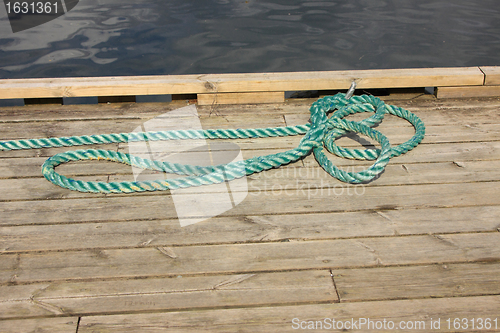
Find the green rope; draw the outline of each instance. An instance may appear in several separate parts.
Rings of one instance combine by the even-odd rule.
[[[310,109],[310,124],[282,127],[250,129],[229,129],[185,130],[94,135],[5,141],[0,142],[0,150],[9,150],[66,147],[83,145],[146,141],[209,139],[259,138],[298,135],[305,134],[296,148],[283,152],[215,166],[198,166],[150,160],[119,152],[91,149],[71,151],[57,154],[46,160],[42,166],[42,173],[45,178],[58,186],[81,192],[104,193],[125,193],[175,189],[219,183],[242,177],[297,161],[313,152],[316,159],[323,169],[335,178],[347,183],[360,183],[372,180],[383,171],[390,159],[405,153],[419,144],[424,139],[425,129],[423,122],[415,115],[404,109],[386,104],[378,98],[367,95],[357,96],[347,99],[345,94],[340,93],[336,95],[324,97],[313,103]],[[81,160],[107,160],[126,164],[140,168],[188,176],[164,180],[124,182],[87,182],[65,177],[55,172],[55,167],[66,162]],[[408,141],[395,147],[391,146],[386,136],[371,127],[381,122],[386,112],[409,121],[415,127],[415,135]],[[382,149],[351,149],[339,147],[335,144],[335,140],[349,132],[360,133],[380,143]],[[330,153],[346,158],[355,159],[376,160],[369,168],[357,173],[346,172],[333,165],[324,152],[325,147]],[[361,112],[375,112],[372,116],[359,122],[343,119],[348,115]],[[334,112],[328,119],[328,113]]]

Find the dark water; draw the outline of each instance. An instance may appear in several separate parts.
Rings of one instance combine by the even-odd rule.
[[[45,24],[22,32],[12,33],[4,6],[0,4],[0,78],[176,74],[332,70],[423,67],[443,67],[489,65],[500,65],[500,2],[496,0],[485,1],[473,0],[444,1],[426,0],[358,0],[343,1],[269,0],[265,1],[249,0],[80,0],[79,4],[65,15]]]

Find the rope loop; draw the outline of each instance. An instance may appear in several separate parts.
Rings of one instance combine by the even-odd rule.
[[[378,98],[369,95],[351,96],[340,93],[333,96],[327,96],[316,101],[310,107],[310,119],[308,124],[273,128],[186,130],[107,134],[52,138],[0,141],[0,151],[24,149],[32,149],[144,141],[186,140],[193,139],[236,139],[304,135],[297,148],[274,154],[254,157],[246,160],[213,166],[197,166],[151,160],[123,153],[105,150],[88,149],[71,151],[57,154],[46,160],[42,166],[42,173],[45,178],[56,185],[75,191],[97,193],[127,193],[175,189],[220,183],[289,164],[313,153],[320,166],[328,173],[341,181],[351,183],[359,183],[371,181],[383,172],[391,157],[396,157],[416,147],[425,137],[425,124],[414,114],[402,108],[386,104]],[[82,160],[106,160],[125,164],[140,168],[187,176],[185,177],[149,181],[99,182],[75,180],[59,174],[54,170],[59,164]],[[372,128],[381,122],[387,113],[397,116],[408,121],[415,129],[415,134],[410,140],[392,148],[388,138],[379,131]],[[366,136],[380,144],[381,149],[351,149],[337,146],[335,141],[348,133],[357,133]],[[371,166],[357,173],[348,172],[340,169],[334,165],[325,153],[325,149],[331,153],[344,158],[376,161]],[[359,122],[343,119],[350,115],[363,112],[373,112],[371,116]]]

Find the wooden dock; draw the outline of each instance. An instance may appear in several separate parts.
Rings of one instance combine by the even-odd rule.
[[[333,319],[347,332],[391,332],[390,326],[381,330],[378,325],[394,323],[399,332],[500,332],[500,98],[437,99],[429,95],[417,95],[410,99],[392,99],[386,102],[406,108],[423,119],[427,129],[424,141],[408,154],[392,159],[383,175],[371,183],[355,186],[342,183],[324,173],[312,156],[291,165],[250,176],[247,180],[249,193],[240,204],[220,215],[186,227],[180,227],[170,191],[128,195],[85,194],[60,188],[43,179],[39,168],[47,157],[69,149],[59,148],[0,152],[0,332],[100,333],[105,332],[291,332],[323,327],[323,331],[343,331],[329,328]],[[157,116],[186,105],[186,101],[153,104],[125,103],[90,105],[36,105],[0,108],[0,140],[128,132]],[[309,108],[314,99],[290,99],[283,103],[197,106],[203,128],[248,128],[306,124]],[[113,181],[132,178],[130,166],[98,161],[73,163],[59,167],[59,173],[85,180]],[[239,146],[244,158],[295,148],[302,137],[279,138],[230,140]],[[403,120],[388,115],[378,129],[387,135],[393,145],[407,141],[413,134],[413,128]],[[371,163],[332,158],[334,164],[357,171]],[[338,141],[345,146],[371,146],[366,139],[351,135]],[[111,144],[95,148],[127,152],[127,144]]]

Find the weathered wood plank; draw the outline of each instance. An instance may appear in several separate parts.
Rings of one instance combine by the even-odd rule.
[[[285,193],[276,191],[272,192],[251,192],[242,203],[220,216],[227,216],[258,215],[296,213],[294,214],[332,212],[364,211],[377,210],[421,208],[485,205],[499,205],[498,182],[472,183],[399,186],[377,186],[355,187],[345,184],[340,184],[336,187],[308,189],[305,187]],[[168,219],[177,217],[171,195],[110,195],[105,198],[93,198],[58,200],[45,200],[0,202],[0,225],[13,225],[82,222],[147,220],[152,219]],[[185,205],[192,201],[192,197],[179,194],[176,199],[178,204]],[[202,217],[199,212],[193,211],[193,216],[184,217]]]
[[[482,107],[478,110],[468,109],[445,109],[441,110],[437,107],[427,110],[419,108],[408,107],[408,110],[414,113],[421,118],[425,125],[430,126],[437,126],[448,125],[459,126],[470,125],[471,123],[478,124],[498,124],[500,117],[498,110],[499,106],[489,108]],[[405,120],[390,114],[386,114],[382,122],[376,128],[381,129],[393,127],[410,127],[411,125]],[[309,121],[310,113],[302,112],[304,113],[283,113],[288,126],[305,124]],[[374,114],[372,113],[361,113],[348,116],[346,119],[356,121],[360,121]]]
[[[477,66],[457,68],[399,69],[317,72],[262,73],[254,74],[224,74],[190,75],[99,77],[72,78],[30,79],[9,79],[0,81],[0,99],[25,98],[103,96],[178,94],[203,93],[285,91],[347,89],[352,81],[356,81],[359,89],[374,88],[420,87],[437,86],[476,85],[483,85],[484,75]]]
[[[59,153],[67,152],[69,150],[68,147],[62,147],[58,148],[46,148],[36,149],[22,150],[0,151],[0,161],[4,158],[37,158],[42,157],[46,159],[47,158]],[[90,145],[78,147],[84,149],[101,149],[108,150],[117,151],[119,146],[118,144],[106,144],[102,145]],[[41,163],[40,168],[41,170]]]
[[[43,284],[20,285],[0,286],[0,328],[3,322],[2,319],[22,318],[45,317],[51,317],[63,315],[62,309],[39,302],[34,300],[34,296],[38,293],[51,285],[50,283],[41,283]]]
[[[500,141],[493,141],[489,142],[465,142],[458,145],[454,143],[421,144],[410,152],[391,160],[389,166],[397,164],[405,164],[445,162],[472,162],[500,160]],[[0,158],[0,178],[6,179],[10,178],[41,177],[40,167],[48,157],[58,152],[66,151],[61,148],[50,154],[51,150],[37,150],[42,157],[13,158]],[[104,161],[83,162],[62,164],[56,169],[59,173],[69,176],[102,175],[131,174],[131,167],[123,164]],[[273,138],[254,140],[235,140],[235,144],[241,148],[243,158],[247,158],[275,153],[296,147],[300,138],[296,137],[288,138]],[[369,161],[351,160],[330,156],[335,165],[342,167],[351,166],[368,166],[374,163]],[[312,155],[304,159],[304,167],[314,167],[319,166]],[[342,144],[347,147],[359,146],[359,143],[352,140],[345,140]],[[116,146],[108,145],[93,146],[94,149],[98,148],[116,150]],[[297,163],[280,168],[295,167],[303,167]],[[275,148],[265,148],[273,145]],[[5,154],[9,152],[1,152]]]
[[[53,105],[49,106],[41,105],[35,105],[20,107],[0,107],[0,122],[26,122],[59,120],[76,120],[135,119],[150,119],[170,111],[186,106],[186,103],[173,102],[171,103],[131,103],[87,105]],[[499,108],[500,102],[495,98],[474,99],[420,100],[400,100],[387,102],[410,110],[417,113],[426,119],[426,123],[430,121],[429,117],[433,117],[431,121],[440,121],[434,124],[442,124],[441,121],[458,121],[463,117],[476,117],[481,120],[489,115],[494,117],[498,115],[490,110]],[[250,105],[217,105],[216,114],[222,116],[251,114],[258,115],[279,114],[283,115],[302,114],[306,116],[309,114],[309,108],[316,99],[288,99],[285,104],[261,105],[256,104]],[[215,116],[213,106],[198,106],[197,111],[201,119]]]
[[[31,105],[20,107],[0,107],[0,122],[62,121],[118,119],[151,119],[155,117],[191,104],[185,101],[174,101],[169,103],[131,103],[109,104],[81,105]],[[289,113],[307,113],[310,106],[314,99],[309,100],[297,100],[289,101],[285,104],[281,103],[269,105],[250,104],[246,105],[217,105],[215,110],[211,105],[207,106],[196,105],[196,109],[200,118],[207,118],[216,116],[243,115],[267,115],[280,114],[284,112]]]
[[[370,186],[385,186],[389,185],[398,186],[422,184],[454,183],[496,181],[500,179],[500,161],[466,161],[458,160],[453,162],[403,164],[395,162],[387,166],[383,174],[375,180],[370,182]],[[285,189],[293,190],[299,188],[313,189],[326,188],[340,188],[342,184],[323,170],[322,168],[311,163],[313,166],[291,168],[272,170],[248,176],[247,180],[248,188],[251,191],[282,192],[286,197]],[[359,172],[368,167],[368,163],[363,164],[352,164],[341,168],[350,172]],[[341,166],[342,159],[335,158],[336,165]],[[120,176],[111,176],[112,181]]]
[[[58,122],[54,121],[19,122],[1,123],[0,127],[3,139],[52,137],[56,136],[93,134],[129,132],[141,125],[145,121],[144,117],[137,119],[94,119]],[[447,111],[443,112],[419,112],[418,114],[428,127],[447,125],[462,127],[467,126],[482,126],[479,124],[496,124],[500,115],[492,110],[484,110],[480,112]],[[281,126],[285,125],[282,113],[272,115],[263,115],[258,117],[247,115],[235,115],[204,117],[200,119],[204,128],[229,128],[268,127]],[[406,127],[411,130],[410,125],[405,121],[393,116],[388,116],[379,126],[379,130],[394,130],[393,127]],[[309,116],[306,109],[302,114],[290,115],[285,115],[287,125],[297,125],[307,123]],[[349,119],[363,119],[368,115],[358,115],[358,117],[353,116]]]
[[[22,251],[73,250],[100,248],[132,248],[185,245],[298,240],[330,239],[358,237],[435,234],[440,233],[456,233],[494,231],[500,228],[497,218],[500,214],[500,206],[477,206],[456,208],[430,208],[395,210],[381,210],[354,212],[320,213],[308,213],[307,216],[290,214],[254,216],[250,215],[231,217],[214,217],[205,222],[181,228],[177,219],[146,221],[114,222],[41,225],[4,226],[0,228],[0,253],[13,253]]]
[[[408,299],[428,297],[445,297],[495,295],[500,294],[500,285],[497,280],[500,272],[500,265],[497,261],[490,263],[452,264],[421,266],[389,267],[381,268],[332,270],[332,272],[341,301],[356,301],[402,299]]]
[[[162,248],[112,249],[108,250],[94,249],[79,251],[73,251],[20,254],[16,265],[3,270],[1,283],[16,282],[26,283],[56,281],[141,277],[174,276],[185,274],[238,274],[271,271],[342,268],[351,267],[374,267],[382,265],[398,265],[484,261],[498,261],[500,257],[500,232],[491,233],[417,236],[398,237],[308,241],[225,245],[189,246]],[[18,257],[14,254],[5,254],[6,258]]]
[[[346,303],[290,306],[216,310],[187,312],[179,312],[107,316],[83,317],[80,323],[79,333],[103,332],[130,333],[140,332],[146,330],[152,333],[162,333],[168,330],[178,332],[290,332],[300,329],[301,322],[305,321],[302,327],[306,330],[312,321],[310,328],[315,328],[316,321],[322,321],[324,331],[336,331],[324,324],[332,324],[331,318],[343,324],[349,322],[349,331],[356,332],[378,331],[372,327],[368,328],[368,321],[360,327],[360,318],[370,319],[373,323],[379,321],[383,332],[383,321],[394,322],[394,329],[398,328],[397,332],[457,332],[453,327],[448,328],[446,320],[450,317],[452,322],[456,318],[498,318],[498,309],[500,305],[500,296],[494,296],[476,297],[410,300]],[[440,328],[431,328],[431,320],[434,324],[440,318]],[[407,322],[413,322],[412,329],[408,329]],[[346,327],[338,325],[339,331]],[[352,322],[356,322],[356,327],[352,327]],[[399,326],[403,320],[405,325]]]
[[[82,161],[77,163],[67,163],[62,165],[57,168],[57,172],[66,176],[107,175],[121,173],[131,173],[131,167],[120,163],[114,163],[107,161]],[[0,158],[0,179],[19,178],[36,178],[42,176],[41,167],[47,158],[48,157],[27,157],[25,158]]]
[[[0,179],[0,194],[0,201],[23,200],[35,200],[73,198],[96,197],[103,197],[106,195],[99,193],[95,194],[84,193],[76,191],[71,191],[55,185],[51,183],[44,178],[27,178],[23,179]],[[85,181],[94,181],[107,182],[108,178],[107,176],[87,176],[83,177],[78,177],[78,179]]]
[[[426,184],[444,184],[468,182],[500,181],[500,160],[465,162],[461,161],[440,163],[396,164],[388,165],[382,176],[369,184],[372,186],[396,186]],[[302,163],[295,163],[296,167],[292,168],[273,169],[246,177],[246,184],[243,190],[271,195],[277,195],[282,194],[285,198],[288,193],[298,192],[304,189],[316,191],[320,189],[331,189],[330,194],[339,193],[347,184],[341,183],[327,173],[320,166],[306,167],[300,167]],[[36,178],[6,179],[0,179],[0,201],[23,200],[38,200],[58,198],[62,199],[73,198],[96,198],[104,194],[84,193],[65,189],[51,183],[41,176]],[[76,178],[85,181],[99,181],[103,182],[134,181],[130,166],[127,174],[104,176],[88,176]],[[208,186],[190,189],[190,193],[227,192],[227,188]],[[360,172],[368,166],[355,165],[342,168],[350,172]],[[150,175],[152,179],[163,179],[173,175],[155,174]],[[364,191],[363,187],[350,185],[354,191]],[[165,195],[165,193],[155,192],[142,195]]]
[[[393,159],[391,163],[398,161],[405,163],[412,163],[414,158],[419,157],[418,162],[445,161],[452,161],[456,159],[468,160],[479,159],[496,159],[494,153],[497,149],[498,141],[495,142],[498,132],[494,125],[473,125],[457,127],[434,126],[428,129],[423,143],[408,153]],[[230,143],[241,150],[244,158],[274,153],[297,147],[302,136],[293,136],[295,137],[233,140],[218,141],[214,144]],[[6,158],[35,157],[50,157],[57,153],[75,149],[94,149],[117,150],[117,144],[93,145],[89,146],[9,151],[0,152],[0,168],[7,168],[3,174],[19,174],[20,170],[7,170],[11,165],[16,167],[24,161],[1,161]],[[409,139],[413,133],[411,129],[406,127],[399,130],[395,129],[389,129],[381,131],[387,135],[393,145],[401,143]],[[355,135],[338,140],[339,146],[363,148],[358,141],[373,149],[372,143],[361,136],[359,140]],[[367,164],[362,162],[340,159],[335,161],[338,165]],[[111,170],[120,170],[124,167],[116,163],[109,164]],[[41,163],[37,161],[25,161],[36,170],[36,163],[43,164],[43,159],[39,159]],[[120,152],[128,152],[128,144],[120,144]],[[70,173],[82,174],[77,167],[68,169]],[[92,164],[100,167],[105,165],[105,162]],[[37,172],[24,175],[29,177],[40,173]],[[82,162],[82,170],[85,170],[84,166],[89,165]],[[59,168],[66,168],[66,165]]]
[[[481,86],[459,87],[438,87],[437,92],[437,98],[458,98],[481,97],[495,97],[500,96],[500,85],[495,86],[491,85],[486,86]]]
[[[397,164],[405,164],[439,162],[461,162],[485,160],[495,160],[500,148],[500,142],[496,141],[490,142],[470,142],[458,143],[420,144],[418,147],[405,154],[392,159],[388,165]],[[364,162],[352,160],[347,160],[334,156],[329,155],[329,157],[335,165],[343,166],[370,165],[369,161]],[[316,167],[318,164],[313,156],[309,156],[303,159],[304,167]],[[342,145],[347,147],[353,140],[347,140]]]
[[[456,143],[469,142],[473,142],[496,141],[500,140],[500,130],[497,124],[482,124],[471,123],[462,125],[448,125],[438,126],[426,125],[426,131],[423,143],[443,143],[452,142]],[[390,141],[391,145],[399,144],[411,139],[415,132],[413,127],[409,126],[394,127],[390,127],[386,125],[381,126],[376,129],[383,133]],[[373,142],[363,136],[359,136],[355,134],[349,134],[345,137],[338,140],[338,145],[343,145],[352,138],[356,138],[360,137],[361,142],[371,147],[379,143]],[[296,147],[302,136],[296,136],[289,140],[297,143]],[[126,144],[121,144],[120,147],[125,148]],[[261,139],[254,139],[256,143]],[[361,149],[361,144],[357,144]],[[267,141],[272,143],[272,140]]]
[[[0,286],[5,301],[0,302],[2,319],[15,317],[21,314],[25,317],[36,316],[45,310],[45,315],[91,315],[101,313],[109,314],[174,310],[232,306],[251,306],[277,304],[282,305],[295,302],[335,302],[337,297],[329,271],[299,271],[301,272],[264,273],[222,276],[210,276],[140,279],[113,281],[85,282],[67,282],[47,284],[35,284],[19,286]],[[498,263],[453,264],[341,270],[334,270],[333,275],[342,301],[354,301],[454,297],[496,295],[500,287],[496,280],[500,269]],[[22,304],[26,307],[22,313],[18,310]]]
[[[135,279],[125,280],[90,282],[39,284],[20,286],[0,286],[1,296],[4,292],[13,295],[0,302],[0,319],[10,318],[36,316],[42,311],[48,312],[52,309],[51,315],[89,315],[103,313],[109,314],[205,308],[236,306],[258,306],[280,304],[293,304],[299,302],[337,302],[338,298],[329,270],[311,271],[204,276],[179,276],[172,278]],[[22,312],[18,309],[25,306]]]
[[[75,121],[117,119],[151,119],[155,117],[180,108],[187,106],[187,102],[176,101],[168,103],[131,103],[109,104],[79,105],[31,105],[20,107],[4,107],[0,108],[0,122],[22,122],[45,121]],[[278,114],[278,111],[295,113],[300,112],[308,112],[308,107],[313,101],[293,101],[293,107],[286,107],[286,110],[283,109],[283,103],[263,106],[258,104],[238,105],[217,105],[216,111],[212,106],[206,106],[196,105],[198,115],[202,118],[206,118],[215,116],[214,111],[219,115],[225,116],[230,115],[258,114],[261,115]]]
[[[0,263],[0,280],[5,281],[9,279],[14,277],[14,276],[11,271],[11,270],[16,268],[19,263],[20,257],[15,255],[11,256],[7,256],[1,255],[0,258],[1,258]]]
[[[485,131],[491,127],[496,125],[500,119],[500,114],[494,109],[479,115],[475,118],[473,112],[462,113],[458,111],[434,112],[418,112],[417,115],[421,118],[425,125],[426,129],[426,137],[424,142],[434,142],[434,138],[429,138],[433,141],[428,141],[428,136],[440,136],[444,138],[448,136],[447,131],[455,132],[475,128],[477,129],[485,127]],[[413,135],[415,130],[411,124],[405,120],[388,114],[381,123],[376,126],[376,129],[387,135],[391,142],[397,143],[401,143],[407,140]],[[292,114],[290,115],[284,115],[287,125],[292,126],[306,124],[309,118],[308,114]],[[348,120],[359,121],[368,117],[371,114],[357,114],[347,118]],[[469,140],[464,138],[464,142]],[[410,136],[405,138],[404,136]]]
[[[283,213],[297,213],[368,210],[373,209],[382,209],[387,206],[393,209],[405,209],[410,208],[463,206],[482,205],[497,205],[500,198],[496,198],[498,187],[498,182],[441,184],[431,185],[413,185],[401,187],[397,186],[368,186],[337,183],[333,186],[319,188],[300,186],[295,189],[289,190],[282,188],[266,192],[253,189],[242,203],[226,213],[222,216],[236,216],[250,212],[272,213],[276,214]],[[176,199],[176,205],[193,205],[194,197],[180,194]],[[195,205],[193,211],[184,217],[202,217],[206,215],[203,211],[197,211]],[[110,194],[108,200],[112,197],[125,197],[121,194]],[[331,204],[331,200],[335,201],[334,209]],[[154,195],[149,197],[158,197]]]
[[[0,135],[3,140],[42,138],[53,137],[87,135],[109,133],[128,133],[133,131],[144,123],[144,119],[121,119],[117,120],[102,120],[74,121],[56,122],[58,121],[42,122],[14,123],[0,123]],[[268,115],[264,117],[258,117],[247,115],[242,116],[226,116],[202,118],[201,123],[204,129],[215,128],[247,128],[270,127],[276,127],[285,125],[282,115]],[[180,120],[179,125],[176,129],[185,129]],[[156,130],[153,125],[149,130]],[[162,122],[158,125],[163,125],[166,123]]]
[[[500,181],[500,161],[459,161],[439,163],[426,163],[404,164],[396,163],[388,165],[382,175],[374,181],[370,182],[370,186],[397,186],[427,184],[443,184],[473,182]],[[245,190],[256,193],[266,193],[263,195],[281,195],[285,198],[295,192],[305,189],[314,191],[318,189],[333,189],[329,194],[339,193],[349,185],[340,182],[324,171],[320,166],[302,167],[299,163],[295,163],[293,167],[278,169],[274,169],[251,175],[247,177]],[[22,179],[24,180],[0,180],[0,189],[4,187],[15,188],[18,181],[21,187],[27,187],[23,184],[33,182],[36,188],[50,188],[49,184],[40,183],[44,180]],[[5,196],[0,193],[0,200],[6,200],[10,197],[17,197],[21,199],[30,200],[43,195],[43,191],[38,192],[14,191]],[[353,164],[341,167],[342,169],[351,172],[359,172],[367,168],[370,163],[358,164]],[[205,188],[193,188],[189,193],[224,192],[228,189],[207,187]],[[108,181],[116,181],[133,180],[132,175],[111,175]],[[360,186],[350,185],[353,191],[362,192],[364,188]],[[154,175],[151,179],[162,179],[162,175]],[[341,165],[343,159],[334,159],[339,160]]]
[[[225,93],[203,94],[197,94],[197,101],[198,105],[211,105],[234,104],[258,104],[281,103],[285,102],[284,92],[245,92],[241,93]]]
[[[480,67],[481,71],[485,74],[485,80],[484,84],[487,85],[500,85],[500,66],[482,66]]]
[[[78,321],[78,317],[67,317],[65,318],[32,319],[12,320],[0,320],[0,331],[3,333],[20,333],[18,332],[27,333],[73,333],[77,332]]]

